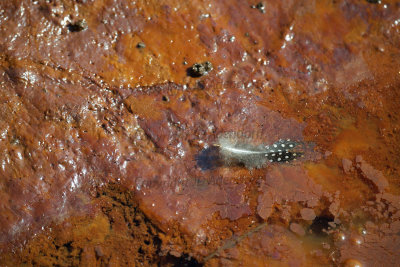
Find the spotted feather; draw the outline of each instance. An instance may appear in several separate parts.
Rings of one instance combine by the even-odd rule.
[[[298,149],[300,143],[289,139],[283,140],[282,139],[270,145],[255,145],[250,142],[246,142],[242,138],[238,138],[234,133],[226,133],[219,136],[215,146],[219,147],[220,154],[226,165],[239,164],[243,164],[249,169],[262,167],[269,163],[288,163],[295,160],[303,155],[302,151]]]

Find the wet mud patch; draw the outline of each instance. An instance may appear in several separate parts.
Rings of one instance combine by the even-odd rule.
[[[176,232],[173,236],[167,236],[148,219],[140,209],[131,192],[115,184],[112,184],[98,190],[97,194],[93,201],[97,211],[90,218],[78,217],[59,224],[51,224],[38,234],[19,252],[13,252],[19,257],[10,257],[1,261],[2,264],[32,266],[76,266],[87,265],[106,266],[112,264],[135,266],[139,265],[152,266],[202,266],[199,261],[188,255],[189,250],[183,248],[186,241],[180,237],[180,233]],[[173,249],[167,245],[172,241],[175,248],[180,247],[181,249]]]
[[[241,164],[230,166],[230,164],[220,165],[220,155],[212,147],[218,144],[218,136],[231,131],[234,135],[248,135],[249,141],[256,145],[270,145],[266,159],[268,164],[258,166],[258,174],[263,175],[275,164],[292,164],[285,159],[285,155],[296,165],[301,165],[303,151],[306,156],[304,160],[317,160],[320,156],[311,145],[304,145],[304,151],[300,150],[287,155],[278,150],[285,148],[297,148],[303,140],[302,131],[305,125],[293,119],[284,117],[280,114],[265,107],[258,94],[253,92],[244,93],[238,89],[232,89],[223,93],[223,97],[216,97],[211,84],[206,84],[203,90],[171,84],[165,84],[156,86],[139,88],[134,92],[122,91],[125,106],[138,118],[138,122],[149,140],[154,143],[155,153],[147,156],[158,162],[158,166],[153,166],[146,160],[140,162],[132,161],[125,168],[138,178],[131,177],[121,181],[136,192],[145,205],[145,211],[157,221],[163,222],[162,227],[168,228],[169,223],[176,221],[191,234],[199,234],[202,240],[208,236],[204,234],[204,225],[216,212],[224,219],[234,220],[254,214],[248,199],[253,198],[251,192],[258,186],[254,182],[257,178],[252,169]],[[164,101],[162,96],[168,97],[168,102]],[[193,181],[202,181],[201,186]],[[295,158],[299,163],[295,163]]]
[[[99,0],[95,1],[11,1],[1,1],[2,10],[0,36],[1,41],[0,110],[0,177],[0,246],[12,249],[10,242],[32,242],[41,236],[46,247],[35,255],[50,255],[44,261],[67,265],[83,264],[90,259],[102,259],[109,264],[134,264],[136,260],[155,265],[170,258],[181,265],[194,263],[215,251],[220,252],[206,264],[225,265],[298,265],[385,264],[392,266],[398,262],[399,226],[399,101],[399,47],[400,25],[398,4],[387,2],[371,4],[366,1],[270,1],[257,7],[258,1],[154,1]],[[258,134],[254,144],[275,144],[280,138],[315,144],[319,152],[297,163],[269,164],[257,169],[246,168],[246,164],[219,165],[211,148],[222,133],[244,131]],[[93,188],[116,182],[128,190],[135,201],[128,200],[122,189],[110,189],[98,194]],[[188,76],[187,67],[206,61],[212,62],[212,66],[196,66],[197,77]],[[90,205],[93,198],[100,203],[98,211]],[[252,235],[247,234],[260,225],[266,226]],[[79,31],[69,31],[68,26],[76,23]],[[46,237],[56,241],[49,245]],[[141,248],[134,238],[144,243]],[[109,240],[111,250],[104,245]],[[159,259],[148,253],[158,253]]]

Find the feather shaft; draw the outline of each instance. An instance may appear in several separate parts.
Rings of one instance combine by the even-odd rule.
[[[289,140],[291,139],[284,140],[280,140],[270,145],[260,144],[262,145],[254,145],[251,139],[243,137],[234,133],[227,133],[219,135],[217,143],[215,146],[219,148],[220,155],[226,165],[242,164],[243,165],[250,169],[255,168],[262,168],[268,163],[278,162],[282,163],[294,160],[304,154],[300,151],[296,150],[296,148],[299,143]]]

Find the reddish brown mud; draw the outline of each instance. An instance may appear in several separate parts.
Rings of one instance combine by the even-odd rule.
[[[0,265],[119,266],[153,265],[178,266],[394,266],[400,259],[400,90],[400,5],[394,1],[341,0],[337,1],[262,1],[263,8],[255,1],[199,1],[54,0],[44,1],[10,0],[0,2]],[[269,144],[288,138],[304,144],[304,158],[295,162],[269,165],[256,169],[213,163],[214,157],[197,159],[214,144],[219,134],[226,132],[245,133],[251,142]],[[190,69],[194,64],[208,62],[213,65],[200,75],[191,75]]]

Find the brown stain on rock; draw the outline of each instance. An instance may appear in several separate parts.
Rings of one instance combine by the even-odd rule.
[[[242,263],[267,264],[346,264],[351,258],[364,264],[384,260],[389,265],[398,261],[399,181],[399,103],[399,47],[400,33],[398,5],[394,3],[371,4],[366,1],[269,1],[263,13],[249,7],[255,3],[239,1],[88,1],[1,2],[1,26],[0,129],[0,199],[1,247],[4,251],[0,263],[18,262],[69,265],[102,263],[112,265],[144,263],[153,264],[199,261],[234,235],[246,232],[249,226],[267,221],[271,226],[206,263],[210,265]],[[218,134],[229,131],[245,131],[254,134],[259,142],[272,143],[283,137],[315,144],[316,150],[310,148],[304,161],[291,165],[272,165],[260,170],[247,170],[240,167],[223,167],[204,172],[196,166],[195,155],[205,147],[213,144]],[[215,69],[207,75],[194,79],[186,75],[187,68],[195,63],[210,61]],[[325,251],[317,236],[309,232],[318,222],[327,233],[324,241],[332,245]],[[84,31],[70,32],[67,25],[83,19],[88,23]],[[295,222],[306,230],[303,237],[293,236],[288,227]],[[363,244],[356,243],[360,223],[368,230]],[[16,257],[5,251],[25,242],[29,242]],[[316,218],[312,221],[304,219],[300,211],[313,208]],[[115,203],[124,190],[130,193],[128,204]],[[340,232],[350,238],[340,243],[333,237]],[[133,226],[132,213],[140,215],[139,225]],[[100,192],[104,192],[104,202],[98,203],[95,196]],[[103,190],[110,183],[118,183],[112,190]],[[137,49],[137,42],[145,42],[146,48]],[[55,231],[40,230],[52,224]],[[101,211],[92,207],[98,204],[102,207]]]

